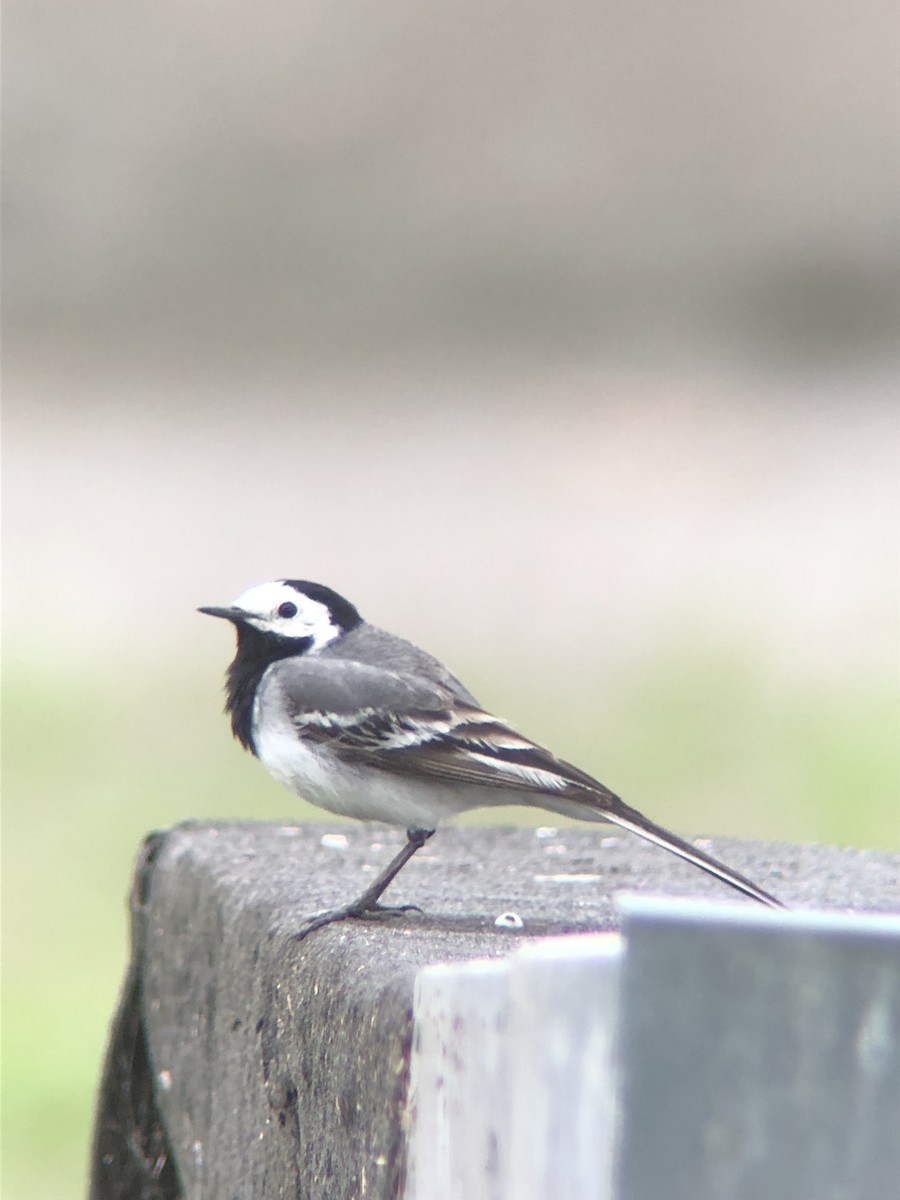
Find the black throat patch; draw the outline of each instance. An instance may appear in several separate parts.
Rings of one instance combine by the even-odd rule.
[[[261,632],[249,625],[237,625],[237,652],[226,673],[226,713],[230,716],[233,735],[246,749],[256,756],[257,752],[252,733],[254,698],[262,675],[271,664],[284,658],[302,655],[313,646],[313,637],[288,639],[274,634]]]

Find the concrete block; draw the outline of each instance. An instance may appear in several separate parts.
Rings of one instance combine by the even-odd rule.
[[[344,922],[296,942],[305,917],[354,898],[401,845],[404,834],[362,824],[214,823],[185,824],[154,836],[140,862],[135,890],[132,962],[110,1045],[97,1117],[91,1200],[236,1200],[294,1196],[318,1200],[395,1199],[403,1194],[408,1172],[408,1103],[414,985],[419,969],[443,963],[507,958],[530,939],[611,930],[619,923],[613,897],[621,890],[714,897],[723,895],[717,883],[649,845],[602,828],[447,828],[413,859],[387,893],[388,903],[418,903],[426,912],[389,920]],[[712,851],[790,903],[900,909],[900,858],[886,854],[720,839]],[[569,1062],[591,1019],[575,986],[568,990],[581,1034],[557,1031],[517,1068],[562,1095]],[[882,1027],[875,1018],[862,1043],[877,1063]],[[555,1003],[553,978],[530,986],[541,1003]],[[537,1150],[546,1162],[555,1142],[576,1128],[568,1125]],[[537,1120],[535,1085],[515,1085],[535,1094],[521,1128]],[[586,1069],[577,1085],[583,1097],[599,1086]],[[541,1055],[559,1044],[561,1057],[541,1063]],[[482,1071],[501,1070],[483,1051]],[[575,1158],[588,1162],[594,1150],[578,1147]],[[538,1023],[537,1010],[516,1019]]]

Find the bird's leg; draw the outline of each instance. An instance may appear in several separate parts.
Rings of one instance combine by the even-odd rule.
[[[387,909],[377,903],[380,897],[402,868],[418,850],[422,848],[435,831],[412,828],[407,830],[407,843],[358,900],[349,906],[349,915],[361,915],[373,911],[405,911],[418,906],[408,905],[393,909]]]
[[[402,868],[433,834],[434,830],[411,828],[407,830],[407,842],[395,857],[357,900],[344,908],[320,914],[309,921],[295,937],[297,941],[304,939],[308,934],[327,925],[350,918],[362,918],[370,915],[399,913],[411,910],[418,910],[416,905],[390,907],[379,905],[378,900]]]

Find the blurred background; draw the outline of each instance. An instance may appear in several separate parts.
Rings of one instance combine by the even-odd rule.
[[[196,605],[228,603],[251,582],[287,575],[323,581],[352,598],[367,617],[429,647],[463,677],[482,701],[676,830],[900,849],[897,752],[898,560],[897,264],[894,6],[885,0],[661,4],[324,2],[11,1],[5,6],[4,825],[4,1196],[42,1200],[82,1196],[93,1094],[126,954],[126,899],[133,857],[145,831],[188,817],[305,817],[312,811],[282,791],[232,742],[219,706],[230,632],[194,614]]]

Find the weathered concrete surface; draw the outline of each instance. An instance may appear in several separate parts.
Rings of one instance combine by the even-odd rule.
[[[293,939],[308,914],[352,900],[402,843],[402,833],[363,826],[209,823],[181,825],[162,835],[142,888],[141,928],[130,1004],[138,997],[156,1101],[186,1200],[294,1197],[329,1200],[400,1196],[405,1168],[404,1118],[413,980],[421,965],[508,953],[528,937],[614,927],[613,893],[619,890],[741,899],[672,856],[604,828],[559,830],[472,828],[443,830],[413,859],[386,895],[388,903],[419,903],[426,912],[388,921],[346,922],[317,932],[300,943]],[[900,857],[882,853],[716,839],[712,851],[790,904],[900,911]],[[523,918],[522,930],[497,928],[493,920],[509,910]],[[111,1123],[109,1095],[98,1117],[98,1147]]]
[[[99,1091],[90,1167],[90,1200],[179,1200],[181,1191],[173,1157],[156,1100],[156,1085],[149,1055],[141,995],[146,931],[146,907],[154,857],[167,835],[149,835],[139,853],[130,901],[132,954],[112,1029]]]

